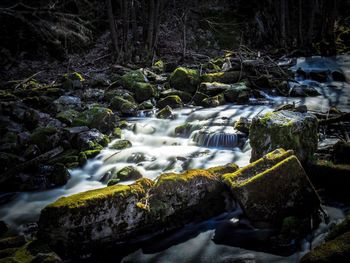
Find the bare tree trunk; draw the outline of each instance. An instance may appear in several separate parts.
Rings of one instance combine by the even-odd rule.
[[[154,29],[155,17],[155,0],[149,0],[149,10],[148,23],[147,42],[147,47],[149,54],[152,52],[153,44]]]
[[[117,31],[115,22],[114,20],[113,9],[112,5],[111,0],[106,0],[107,2],[107,12],[109,24],[110,29],[111,33],[111,38],[114,49],[117,55],[117,58],[119,55],[119,48]]]

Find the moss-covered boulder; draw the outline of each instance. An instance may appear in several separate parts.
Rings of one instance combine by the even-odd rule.
[[[173,114],[172,109],[168,104],[167,106],[160,110],[156,113],[156,117],[160,119],[169,119],[173,117]]]
[[[198,71],[194,69],[190,69],[182,67],[179,67],[174,70],[170,76],[169,81],[171,88],[191,93],[195,93],[200,82],[200,78],[199,73]]]
[[[150,99],[156,96],[157,94],[156,88],[151,84],[150,84],[145,76],[141,70],[135,70],[127,73],[121,77],[122,84],[126,87],[125,88],[131,91],[135,94],[135,98],[138,102],[142,102],[146,100]]]
[[[249,130],[251,125],[251,123],[248,119],[244,117],[240,117],[235,123],[234,125],[234,129],[243,133],[249,134]]]
[[[86,126],[90,128],[95,128],[101,131],[102,132],[110,132],[116,125],[117,118],[115,114],[114,114],[112,110],[107,108],[98,106],[95,106],[82,112],[75,118],[72,124],[74,126]]]
[[[227,71],[229,72],[224,72],[210,73],[204,74],[201,78],[202,81],[205,82],[217,82],[221,83],[232,84],[238,82],[243,76],[241,72],[239,71]]]
[[[139,179],[143,177],[141,173],[136,167],[132,166],[127,166],[119,170],[114,176],[113,174],[111,179],[118,179],[120,182]]]
[[[119,96],[115,96],[111,101],[110,107],[114,110],[118,111],[123,115],[128,116],[132,116],[136,114],[138,109],[138,106],[134,103]]]
[[[169,106],[174,109],[175,108],[182,108],[184,104],[183,103],[180,97],[176,95],[170,95],[165,98],[161,99],[157,102],[157,107],[161,109],[167,106]]]
[[[80,73],[76,72],[71,72],[73,73],[67,73],[62,76],[62,80],[63,86],[64,88],[69,90],[72,89],[77,89],[82,88],[82,84],[84,80],[84,79]]]
[[[184,91],[172,89],[169,89],[162,92],[161,91],[160,97],[163,98],[167,97],[168,96],[174,95],[179,96],[181,100],[185,103],[189,103],[192,99],[192,95],[189,93]]]
[[[82,132],[77,135],[76,142],[74,143],[77,149],[84,150],[82,151],[89,150],[100,150],[104,147],[109,143],[109,138],[96,129],[90,129],[92,130]]]
[[[281,111],[268,113],[254,117],[251,124],[249,136],[252,149],[251,161],[254,161],[260,158],[269,152],[279,148],[290,149],[294,151],[299,160],[303,162],[313,157],[313,155],[317,148],[318,136],[318,123],[317,119],[314,115],[307,113],[292,112],[290,111],[283,110]]]
[[[116,241],[134,235],[148,225],[147,211],[138,207],[138,203],[141,198],[145,197],[148,190],[154,184],[151,180],[143,178],[130,185],[116,185],[73,195],[68,197],[62,197],[52,204],[44,208],[41,213],[39,221],[39,231],[38,236],[43,240],[47,241],[49,245],[64,253],[68,253],[73,254],[95,248],[100,244]]]
[[[327,242],[319,246],[312,250],[307,254],[299,261],[302,263],[323,263],[344,262],[348,262],[350,257],[350,232],[346,232],[333,240]]]
[[[224,175],[222,180],[227,184],[236,200],[240,203],[242,208],[249,219],[258,226],[262,223],[265,224],[280,225],[284,218],[291,216],[303,218],[310,218],[317,213],[320,205],[320,201],[303,168],[297,158],[294,156],[292,151],[285,151],[282,149],[277,149],[262,158],[239,170],[233,173]]]
[[[237,165],[227,165],[206,170],[193,170],[180,174],[164,174],[160,176],[156,183],[146,178],[140,179],[130,185],[116,185],[85,192],[62,198],[44,208],[41,213],[39,223],[39,238],[45,241],[51,246],[62,253],[78,254],[93,250],[110,243],[128,240],[132,237],[149,232],[170,230],[183,225],[194,220],[202,220],[225,211],[226,186],[221,181],[221,176],[227,172],[233,172],[237,170]]]
[[[110,147],[112,149],[116,150],[120,150],[132,147],[132,143],[130,141],[126,140],[117,140],[117,141],[113,143]]]

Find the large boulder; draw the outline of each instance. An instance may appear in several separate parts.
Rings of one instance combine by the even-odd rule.
[[[260,158],[264,155],[278,148],[282,148],[294,151],[299,160],[303,162],[313,157],[313,155],[317,148],[318,136],[318,123],[317,118],[313,115],[308,113],[304,113],[281,110],[283,111],[270,112],[263,115],[259,115],[253,118],[249,135],[252,152],[251,161],[254,161]]]
[[[39,222],[39,238],[45,241],[57,251],[63,253],[78,254],[93,250],[112,242],[124,241],[143,233],[158,230],[170,230],[183,225],[194,220],[202,220],[225,211],[225,199],[227,195],[225,186],[221,181],[222,174],[235,171],[239,168],[233,164],[204,170],[193,170],[180,174],[166,174],[160,175],[156,183],[146,178],[140,179],[130,185],[116,185],[77,194],[67,197],[62,197],[42,210]]]
[[[190,69],[182,67],[179,67],[175,69],[175,70],[170,76],[169,81],[171,88],[191,93],[195,93],[200,82],[200,78],[199,73],[198,71],[194,69]]]
[[[316,215],[320,205],[320,200],[298,159],[294,156],[292,151],[286,151],[282,149],[277,149],[262,158],[239,170],[231,174],[224,175],[223,180],[229,186],[234,197],[239,202],[247,217],[257,226],[267,224],[275,226],[281,225],[284,218],[294,216],[301,218],[308,218]]]
[[[170,95],[158,101],[157,106],[157,107],[161,109],[167,106],[170,106],[172,108],[181,108],[183,107],[183,103],[180,97],[176,95]]]

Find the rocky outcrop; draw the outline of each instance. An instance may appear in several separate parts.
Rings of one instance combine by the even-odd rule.
[[[239,170],[234,173],[225,175],[223,177],[224,182],[229,186],[234,197],[240,203],[242,208],[249,219],[257,225],[266,224],[279,225],[285,217],[296,216],[302,218],[307,218],[315,214],[318,210],[320,205],[320,201],[303,168],[298,160],[292,151],[285,151],[282,149],[277,149],[262,158]]]
[[[205,170],[191,170],[181,174],[162,174],[155,183],[145,178],[137,180],[133,185],[117,185],[81,193],[67,197],[63,197],[42,210],[39,222],[39,236],[58,251],[73,253],[80,253],[107,243],[128,239],[146,231],[173,229],[195,220],[201,220],[225,211],[225,187],[220,178],[223,173],[236,171],[238,167],[234,164]]]
[[[298,159],[303,162],[311,158],[316,150],[317,149],[318,135],[318,123],[317,119],[314,115],[307,113],[293,112],[285,110],[274,112],[270,112],[263,115],[259,115],[253,118],[249,135],[252,152],[251,161],[254,161],[260,158],[267,153],[276,149],[281,148],[289,150],[293,150]]]

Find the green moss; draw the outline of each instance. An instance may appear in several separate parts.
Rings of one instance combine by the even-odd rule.
[[[10,101],[17,100],[17,97],[10,92],[11,91],[4,90],[0,90],[0,100],[3,101]]]
[[[311,251],[302,258],[300,262],[303,263],[323,263],[344,262],[348,262],[350,255],[350,232],[348,232],[335,239],[325,243],[317,247]]]
[[[146,190],[145,187],[149,187],[154,184],[150,179],[142,178],[144,179],[137,180],[134,184],[130,185],[116,185],[88,191],[80,193],[66,197],[62,197],[55,202],[47,206],[45,209],[70,208],[68,209],[80,208],[88,206],[98,200],[110,198],[112,199],[118,195],[126,197],[133,194],[137,194],[144,195]]]
[[[210,179],[217,180],[217,176],[206,170],[196,169],[194,170],[189,170],[184,173],[181,174],[171,173],[162,174],[158,179],[155,186],[156,187],[167,184],[170,187],[177,187],[178,184],[185,184],[190,181],[194,179],[202,178],[206,178]]]
[[[171,107],[167,105],[167,106],[162,109],[161,110],[157,112],[156,117],[160,119],[167,119],[172,117],[172,109]]]
[[[116,178],[112,179],[110,179],[107,184],[107,186],[112,186],[118,184],[120,181],[120,179]]]
[[[97,106],[95,106],[91,108],[80,113],[79,114],[74,120],[72,124],[72,126],[87,126],[90,128],[95,128],[101,131],[102,132],[106,132],[111,130],[111,128],[115,126],[115,122],[116,120],[114,114],[112,110],[108,108]]]
[[[209,168],[207,171],[217,176],[221,176],[225,174],[236,172],[239,168],[238,165],[237,165],[233,163],[229,163],[231,164]]]
[[[126,140],[119,140],[117,141],[110,146],[110,148],[116,150],[120,150],[132,147],[132,143],[130,141]]]
[[[163,73],[165,69],[165,65],[164,61],[160,59],[161,60],[156,61],[152,67],[155,70],[160,73]]]
[[[131,71],[125,74],[121,77],[121,80],[123,84],[126,88],[132,89],[133,88],[135,83],[138,82],[145,82],[146,80],[144,75],[141,70],[133,70],[135,71]]]
[[[78,117],[79,113],[76,111],[72,109],[71,109],[64,111],[57,114],[56,117],[59,120],[63,122],[68,125],[71,125],[73,123],[74,119]]]
[[[96,149],[92,150],[87,150],[83,152],[89,160],[90,157],[91,158],[95,157],[96,156],[100,153],[102,149]]]
[[[117,128],[114,128],[113,133],[113,137],[120,138],[122,137],[122,131],[119,127],[115,127]]]
[[[169,80],[170,85],[172,88],[184,91],[191,93],[194,93],[197,89],[198,84],[199,86],[200,80],[199,73],[198,71],[194,69],[190,69],[182,67],[178,67],[173,73],[171,73]]]
[[[272,167],[283,160],[287,159],[294,153],[291,151],[286,151],[282,149],[278,149],[268,154],[262,158],[242,168],[231,174],[227,174],[223,176],[224,182],[232,187],[232,188],[239,187],[248,183],[250,179],[254,180],[262,176],[263,173],[267,171],[266,169],[268,169]]]
[[[113,179],[117,179],[120,181],[136,180],[142,178],[142,174],[138,171],[138,169],[132,166],[126,166],[117,172],[116,176],[113,176],[112,180]]]
[[[129,101],[119,96],[115,96],[111,101],[111,105],[110,105],[112,109],[119,111],[123,114],[128,115],[132,115],[136,113],[137,109],[138,108],[136,104]]]
[[[135,98],[138,102],[142,102],[151,99],[157,95],[155,87],[151,84],[149,83],[139,82],[135,82],[133,86],[132,90],[135,94]]]
[[[73,73],[67,73],[63,75],[63,87],[66,89],[73,89],[80,88],[82,87],[82,83],[84,80],[84,79],[80,73],[76,72],[71,72]]]
[[[183,103],[180,97],[176,95],[171,95],[158,101],[157,106],[157,107],[161,109],[167,106],[170,106],[172,108],[179,108],[183,107]]]

